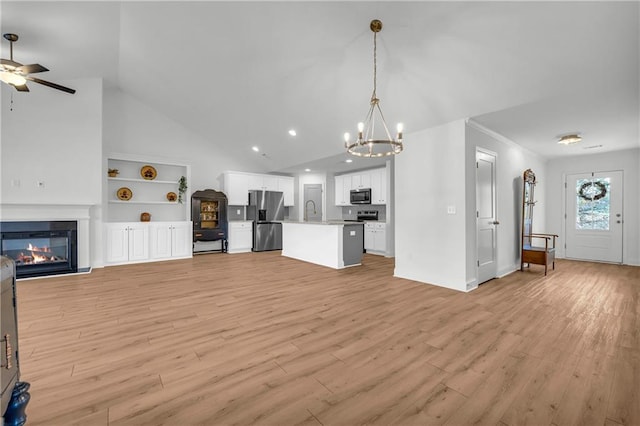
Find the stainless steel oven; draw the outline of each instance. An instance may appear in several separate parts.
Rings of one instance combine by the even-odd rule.
[[[354,189],[350,191],[350,204],[371,204],[371,188],[361,188],[359,189]]]

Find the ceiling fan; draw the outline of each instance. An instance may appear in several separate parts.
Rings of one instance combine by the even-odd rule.
[[[47,68],[39,64],[33,64],[23,65],[13,60],[13,43],[19,39],[17,34],[7,33],[2,36],[10,42],[10,59],[0,58],[0,80],[12,86],[18,91],[29,92],[29,88],[26,86],[26,82],[30,81],[72,94],[76,93],[76,90],[58,84],[32,77],[30,74],[49,71]]]

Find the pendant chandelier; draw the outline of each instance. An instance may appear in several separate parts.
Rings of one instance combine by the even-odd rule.
[[[376,90],[377,66],[376,62],[377,58],[377,33],[382,30],[382,22],[376,19],[370,22],[370,29],[374,33],[373,42],[374,47],[373,52],[373,91],[370,102],[370,108],[364,122],[358,123],[358,136],[356,140],[351,143],[349,133],[344,133],[345,147],[350,154],[361,157],[374,158],[399,154],[403,149],[402,138],[403,126],[400,122],[397,126],[397,132],[396,139],[392,138],[380,107],[380,99],[377,98]],[[376,136],[376,125],[378,125],[378,132],[381,136]],[[384,130],[383,134],[380,126]]]

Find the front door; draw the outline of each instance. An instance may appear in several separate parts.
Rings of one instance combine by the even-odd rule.
[[[497,205],[496,198],[496,158],[495,154],[477,150],[476,155],[476,195],[477,217],[477,250],[478,284],[485,282],[497,276],[497,225],[498,225],[496,209]]]
[[[575,259],[622,263],[622,235],[623,219],[622,215],[623,195],[623,171],[613,171],[611,172],[596,172],[568,175],[565,182],[566,196],[565,257]]]

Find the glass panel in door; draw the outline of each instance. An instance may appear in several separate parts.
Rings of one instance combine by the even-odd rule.
[[[202,229],[213,229],[218,228],[218,218],[219,210],[218,201],[212,201],[202,200],[200,206],[200,220]]]

